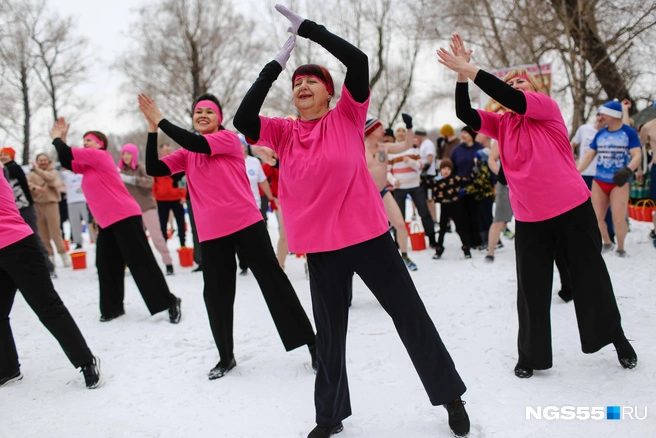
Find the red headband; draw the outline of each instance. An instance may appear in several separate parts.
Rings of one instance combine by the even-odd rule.
[[[319,77],[315,75],[299,75],[294,78],[294,82],[296,82],[296,80],[308,77],[312,77],[316,79],[323,84],[328,92],[328,94],[332,96],[334,92],[333,87],[324,80]]]
[[[83,138],[88,138],[94,141],[101,146],[102,149],[105,149],[105,143],[101,140],[95,135],[91,133],[87,133]]]
[[[199,107],[204,108],[208,108],[214,111],[217,115],[219,119],[218,124],[221,125],[223,118],[222,113],[217,104],[214,102],[210,100],[201,100],[196,104],[194,108],[194,113]]]

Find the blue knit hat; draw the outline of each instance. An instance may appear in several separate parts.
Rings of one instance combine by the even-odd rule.
[[[614,118],[621,119],[622,117],[622,107],[620,101],[614,100],[606,103],[601,107],[599,113],[607,115]]]

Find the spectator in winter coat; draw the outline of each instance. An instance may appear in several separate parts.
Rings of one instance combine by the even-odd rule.
[[[23,219],[33,231],[40,249],[44,257],[47,268],[52,278],[57,278],[54,265],[51,261],[45,246],[38,235],[37,216],[34,204],[26,177],[22,168],[14,161],[15,155],[15,149],[8,147],[4,147],[0,152],[0,162],[5,166],[4,169],[8,176],[8,180],[14,194],[14,198],[20,214]]]
[[[157,203],[154,198],[152,190],[154,179],[146,174],[145,166],[138,162],[139,156],[139,151],[136,145],[132,144],[127,144],[122,147],[120,160],[118,166],[120,170],[120,176],[131,196],[137,201],[142,212],[142,218],[145,228],[149,233],[154,245],[162,257],[163,262],[166,266],[166,275],[174,275],[171,255],[166,245],[166,241],[162,234],[157,208]]]
[[[185,247],[186,235],[184,211],[183,205],[186,198],[186,188],[178,188],[178,184],[184,174],[180,173],[175,175],[168,176],[154,177],[154,182],[152,192],[157,202],[157,206],[161,230],[165,240],[168,240],[167,225],[170,212],[172,211],[176,220],[178,229],[178,235],[181,247]],[[167,144],[162,144],[159,149],[159,154],[160,158],[168,155],[172,152],[171,147]]]
[[[55,243],[56,248],[61,257],[65,267],[70,266],[70,260],[66,251],[60,227],[60,218],[59,203],[61,199],[61,192],[66,190],[50,157],[45,152],[36,156],[36,163],[32,163],[32,170],[27,177],[29,188],[33,198],[37,215],[37,224],[40,237],[46,247],[50,260],[54,265],[54,257],[51,240]]]
[[[477,204],[477,223],[482,243],[481,247],[487,247],[489,230],[493,220],[492,213],[492,208],[494,201],[493,181],[488,163],[489,149],[485,148],[476,152],[474,169],[475,177],[472,185],[467,188],[467,194],[473,196]]]

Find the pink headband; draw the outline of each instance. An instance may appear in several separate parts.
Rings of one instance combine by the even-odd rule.
[[[506,81],[506,83],[516,78],[521,78],[527,81],[527,82],[531,82],[530,81],[526,74],[521,74],[512,77]]]
[[[94,134],[88,133],[82,138],[88,138],[94,141],[100,145],[103,150],[105,147],[105,143],[96,136]]]
[[[196,104],[194,108],[194,112],[200,107],[208,108],[212,110],[216,113],[219,118],[218,124],[221,125],[223,118],[222,113],[219,108],[217,104],[210,100],[201,100]]]
[[[296,80],[308,77],[312,77],[316,79],[323,84],[328,92],[328,94],[332,96],[334,91],[332,87],[325,81],[319,77],[315,75],[299,75],[294,78],[294,82],[296,82]]]

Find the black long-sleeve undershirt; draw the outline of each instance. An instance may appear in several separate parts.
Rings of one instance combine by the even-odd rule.
[[[55,138],[52,143],[56,148],[61,166],[67,169],[72,170],[72,160],[74,159],[71,148],[59,138]]]
[[[299,28],[298,35],[309,39],[319,44],[344,64],[347,68],[344,84],[356,102],[362,103],[366,101],[369,95],[369,79],[368,58],[366,54],[352,44],[333,34],[323,26],[306,19]],[[282,67],[275,61],[270,61],[262,70],[260,74],[243,99],[235,115],[233,122],[234,126],[247,137],[254,141],[259,140],[261,127],[259,113],[269,90],[282,71]]]
[[[172,139],[182,147],[192,152],[203,153],[209,155],[211,154],[211,149],[206,139],[201,135],[197,135],[173,124],[166,119],[162,119],[157,126]]]
[[[150,132],[148,134],[146,149],[146,173],[150,176],[157,177],[166,176],[170,176],[171,172],[168,166],[164,162],[159,159],[157,142],[158,134]]]
[[[474,80],[474,82],[480,89],[505,107],[519,114],[525,114],[527,107],[526,97],[522,91],[515,89],[490,73],[479,70]],[[475,130],[479,130],[481,126],[481,119],[477,111],[472,108],[469,95],[468,83],[457,82],[456,87],[456,113],[458,118]]]

